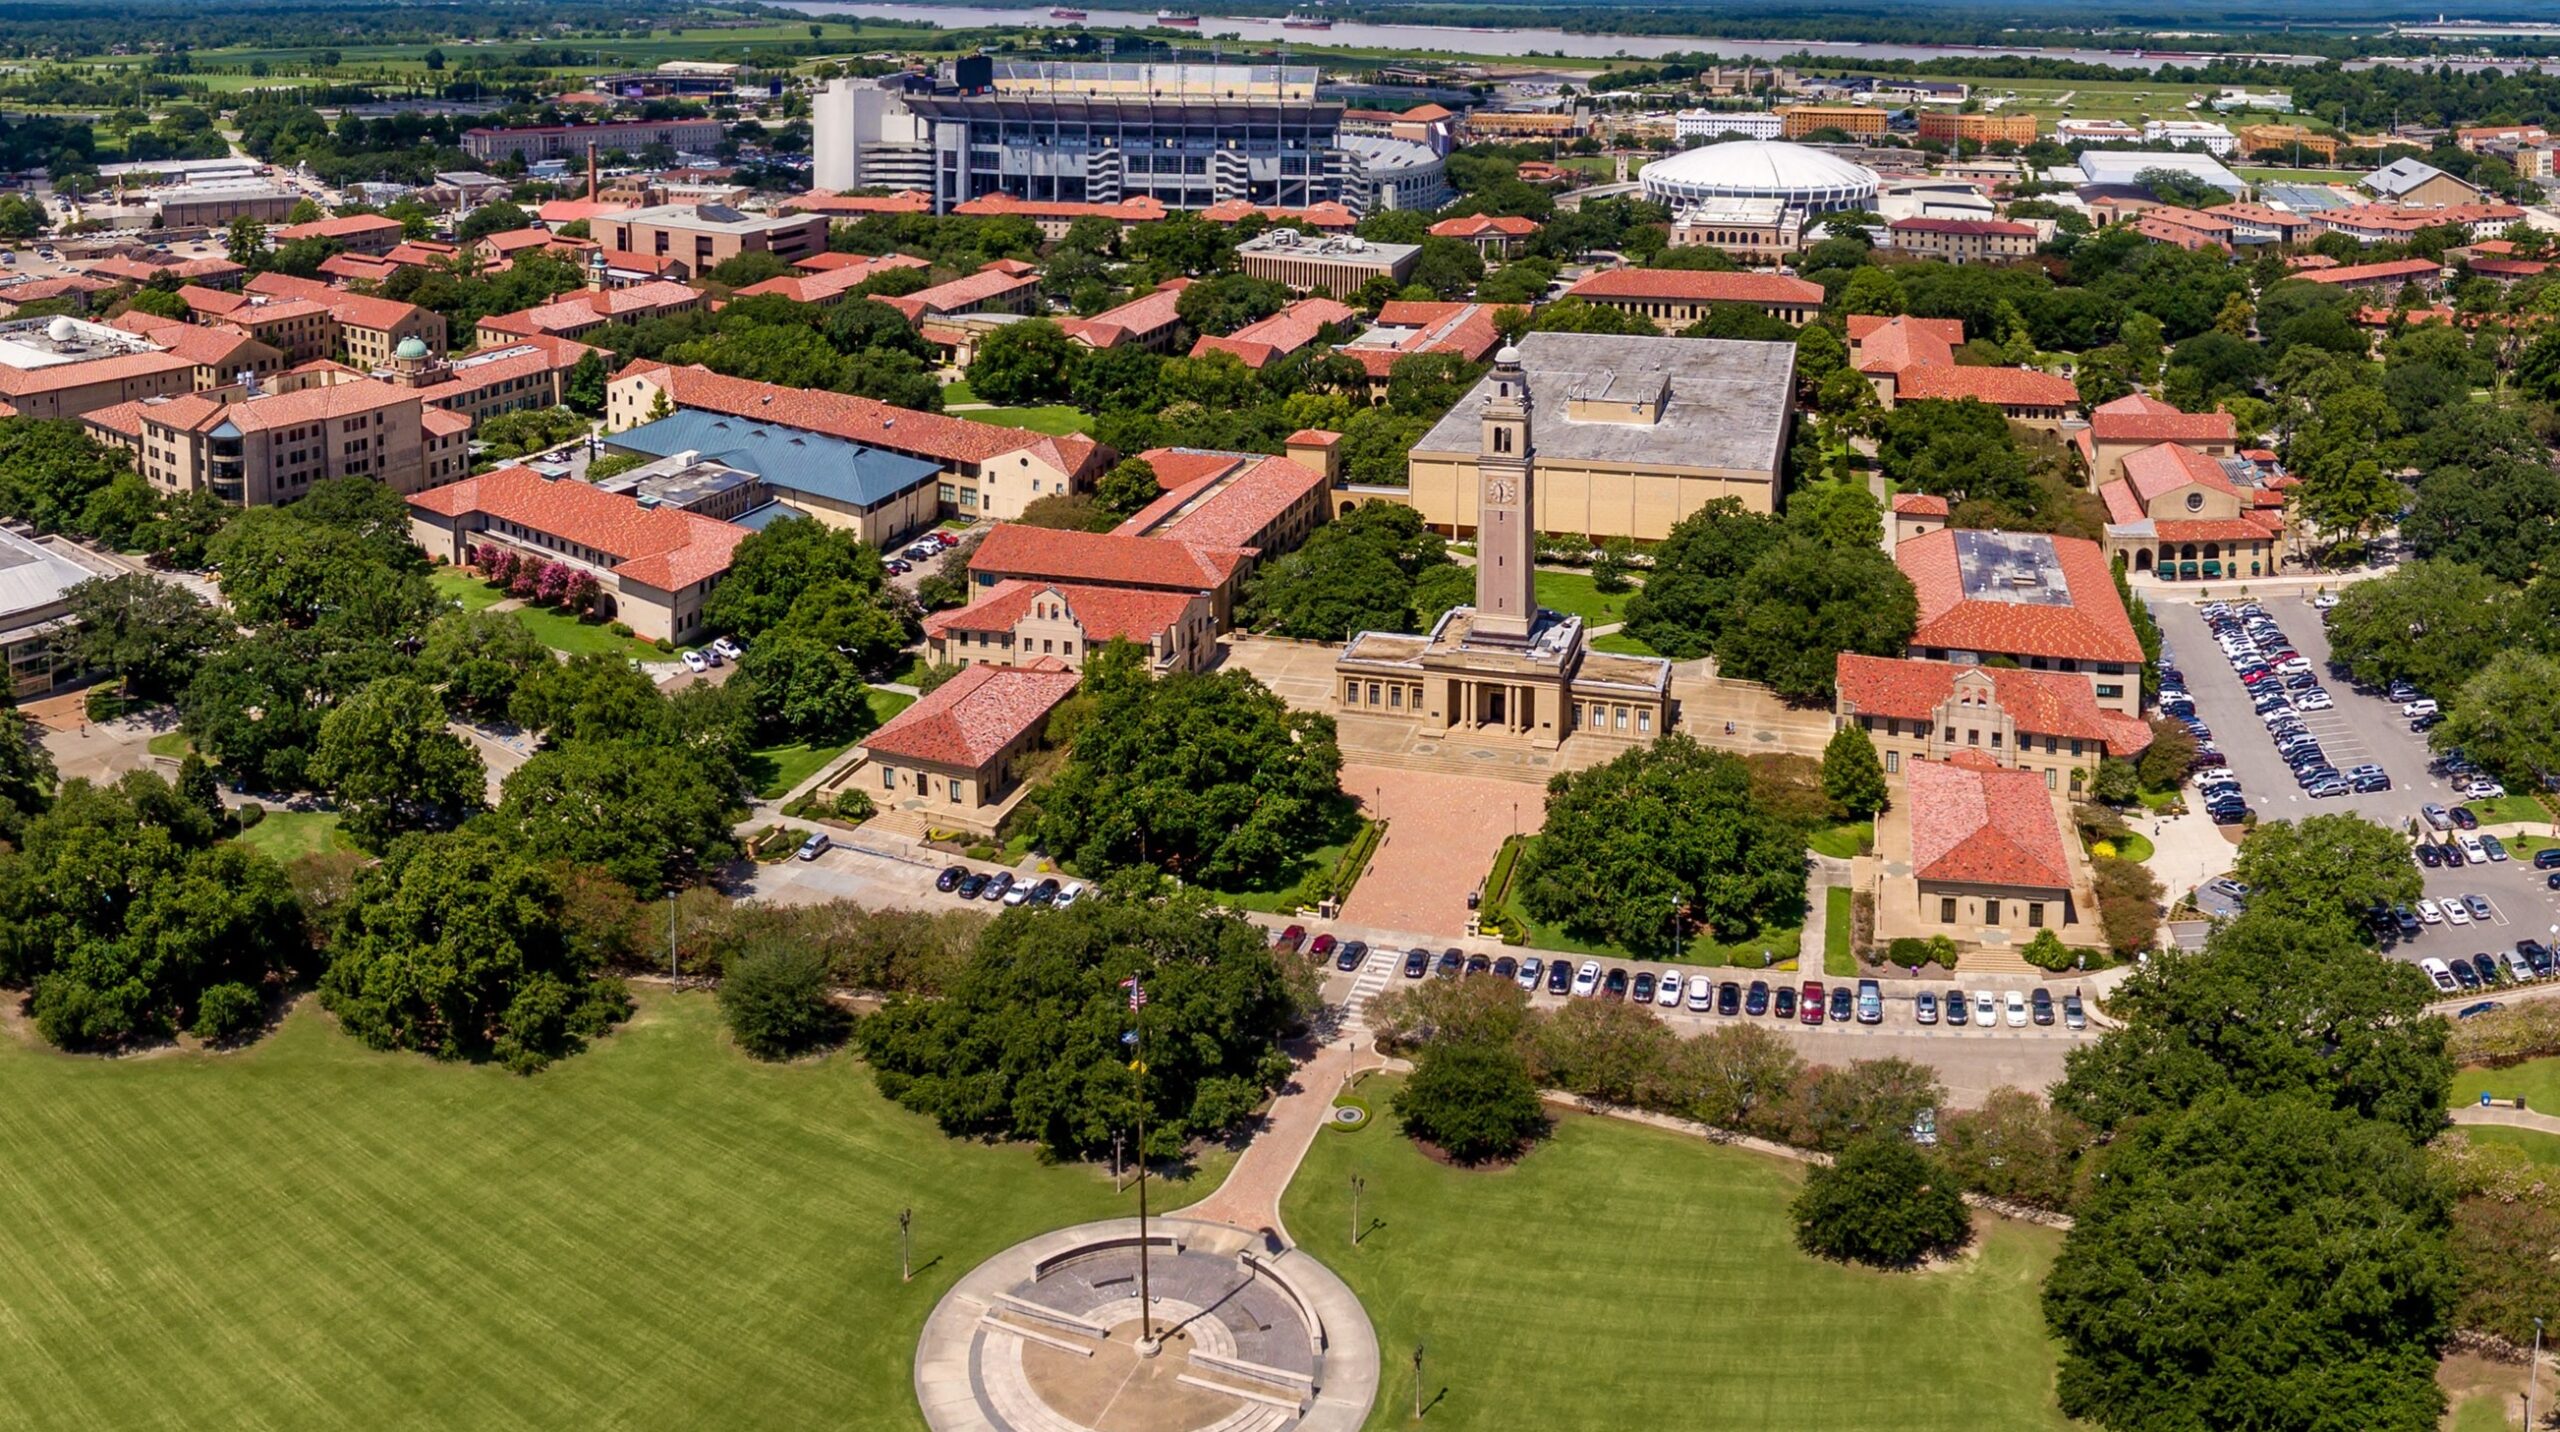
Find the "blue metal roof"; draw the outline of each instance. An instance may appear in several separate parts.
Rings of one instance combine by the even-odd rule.
[[[857,507],[874,507],[937,477],[941,469],[934,463],[836,437],[706,411],[685,410],[607,437],[606,446],[658,458],[689,451],[757,476],[770,487],[786,492],[798,492]]]

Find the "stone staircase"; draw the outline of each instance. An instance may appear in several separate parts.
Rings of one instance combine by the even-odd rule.
[[[921,842],[934,825],[928,812],[895,808],[878,811],[858,828],[863,832],[903,836]]]
[[[2015,975],[2042,979],[2047,973],[2026,960],[2013,950],[1987,947],[1966,950],[1959,960],[1957,974],[1959,979],[1980,974]]]

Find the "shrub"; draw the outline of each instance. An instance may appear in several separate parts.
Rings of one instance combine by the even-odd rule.
[[[264,820],[267,812],[261,804],[254,802],[246,802],[236,809],[236,818],[239,829],[245,831],[254,827]]]
[[[1816,1256],[1889,1268],[1909,1268],[1930,1256],[1963,1246],[1971,1232],[1970,1219],[1954,1180],[1930,1158],[1898,1136],[1871,1136],[1852,1143],[1831,1165],[1813,1169],[1791,1209],[1799,1247]]]
[[[241,982],[227,982],[208,987],[199,1000],[193,1032],[207,1043],[226,1044],[254,1035],[263,1023],[263,1005],[256,991]]]
[[[676,650],[676,645],[671,639],[664,637],[654,638],[652,644],[660,653],[671,654]]]
[[[1413,1075],[1394,1098],[1394,1107],[1407,1136],[1432,1144],[1458,1163],[1472,1164],[1513,1155],[1544,1132],[1546,1119],[1538,1092],[1519,1053],[1515,1049],[1485,1045],[1430,1045],[1421,1052]]]
[[[2114,842],[2107,840],[2099,840],[2090,847],[2089,853],[2093,859],[2110,859],[2118,857],[2118,849]]]
[[[1888,963],[1913,968],[1930,960],[1928,941],[1915,937],[1902,937],[1890,942],[1888,948]]]
[[[830,997],[825,953],[805,945],[775,942],[758,944],[727,958],[717,1000],[732,1034],[751,1055],[761,1059],[785,1059],[841,1042],[850,1026],[850,1018]]]
[[[2049,928],[2038,931],[2034,938],[2021,950],[2021,956],[2039,968],[2049,971],[2059,971],[2074,966],[2078,954],[2064,945],[2056,932]]]
[[[968,846],[964,852],[966,857],[973,860],[993,860],[999,853],[996,847],[982,842]]]
[[[627,638],[634,636],[633,630],[627,623],[617,619],[607,624],[607,631],[616,636]]]

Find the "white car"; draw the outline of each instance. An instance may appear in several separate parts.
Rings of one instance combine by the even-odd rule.
[[[1994,993],[1986,990],[1977,992],[1975,1007],[1975,1024],[1986,1031],[1996,1028],[1999,1021],[1999,1003]]]
[[[2009,1026],[2014,1028],[2026,1026],[2029,1021],[2027,1000],[2022,993],[2012,990],[2006,993],[2005,999],[2006,1021]]]
[[[1034,886],[1032,882],[1018,881],[1008,888],[1000,902],[1007,907],[1020,907],[1029,901]]]
[[[2506,787],[2496,781],[2483,778],[2471,781],[2464,789],[2464,794],[2468,799],[2477,800],[2495,799],[2507,795]]]
[[[721,636],[714,639],[711,645],[713,652],[727,660],[737,660],[742,654],[742,650],[728,636]]]
[[[1591,997],[1596,993],[1601,977],[1601,970],[1596,960],[1587,960],[1579,967],[1572,984],[1572,994],[1576,997]]]
[[[2432,899],[2422,898],[2416,902],[2415,910],[2422,923],[2430,925],[2443,923],[2443,913]]]
[[[2322,593],[2312,598],[2311,605],[2316,610],[2326,611],[2334,609],[2339,603],[2338,595],[2331,593]]]
[[[2308,658],[2297,656],[2292,659],[2277,663],[2274,669],[2281,674],[2302,674],[2311,672],[2314,668]]]
[[[698,674],[707,672],[710,664],[699,650],[687,650],[681,654],[682,663],[690,671]]]
[[[2195,774],[2191,779],[2193,784],[2200,787],[2228,781],[2237,780],[2235,774],[2228,766],[2219,766],[2206,769]]]
[[[1690,1012],[1707,1013],[1713,1009],[1715,988],[1713,981],[1702,973],[1689,980],[1686,1007]]]
[[[1535,993],[1539,986],[1544,972],[1544,964],[1542,958],[1535,956],[1529,956],[1522,961],[1517,974],[1517,983],[1523,990]]]
[[[2441,907],[2446,918],[2452,925],[2460,926],[2472,923],[2473,916],[2463,899],[2456,897],[2444,901]]]
[[[2420,960],[2420,966],[2440,992],[2448,994],[2458,993],[2459,987],[2445,962],[2440,959],[2431,957]]]
[[[2486,849],[2478,836],[2470,831],[2456,833],[2455,839],[2467,864],[2487,864],[2489,860]]]
[[[2315,711],[2332,709],[2334,704],[2331,698],[2324,692],[2315,690],[2303,693],[2293,699],[2294,709],[2300,711]]]
[[[1067,908],[1083,898],[1087,893],[1087,888],[1083,883],[1070,881],[1060,891],[1053,903],[1053,908],[1062,909]]]
[[[2404,704],[2401,713],[2404,717],[2413,718],[2421,716],[2439,714],[2439,703],[2432,698],[2421,698]]]
[[[1661,978],[1658,988],[1656,1003],[1660,1007],[1677,1009],[1682,1006],[1685,983],[1683,973],[1676,971],[1667,971]]]

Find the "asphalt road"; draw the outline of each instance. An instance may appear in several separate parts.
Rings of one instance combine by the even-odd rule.
[[[2404,832],[2423,804],[2458,805],[2463,801],[2447,782],[2428,773],[2426,736],[2411,732],[2397,705],[2378,695],[2364,695],[2327,673],[2330,650],[2320,615],[2305,598],[2289,596],[2261,602],[2299,652],[2312,661],[2335,705],[2328,711],[2302,713],[2302,719],[2337,768],[2369,762],[2381,765],[2394,782],[2391,791],[2314,800],[2302,794],[2200,614],[2193,605],[2168,601],[2153,603],[2153,613],[2204,719],[2262,821],[2296,819],[2315,814],[2351,812]],[[2560,897],[2524,859],[2451,869],[2421,869],[2426,895],[2437,900],[2476,893],[2488,899],[2495,913],[2486,925],[2431,925],[2414,939],[2394,942],[2385,952],[2410,960],[2510,949],[2518,938],[2552,939],[2549,930],[2560,923]]]

